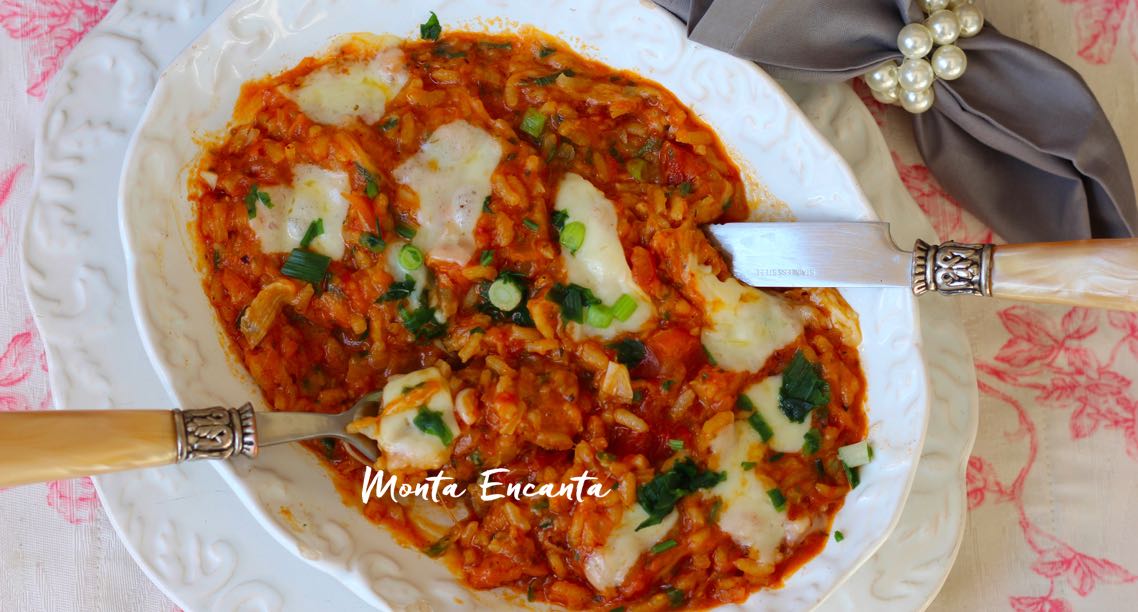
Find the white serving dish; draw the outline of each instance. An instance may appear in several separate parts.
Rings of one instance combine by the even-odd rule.
[[[577,2],[527,2],[520,0],[429,2],[346,0],[327,6],[298,0],[244,0],[235,3],[162,74],[127,155],[120,187],[120,216],[133,306],[145,347],[165,386],[182,406],[233,405],[261,396],[250,380],[227,355],[194,266],[194,248],[186,230],[192,214],[185,195],[186,171],[198,151],[192,138],[224,128],[241,82],[288,67],[323,48],[337,34],[358,30],[413,36],[428,10],[436,10],[445,27],[497,31],[512,24],[530,24],[566,40],[584,54],[660,82],[714,126],[740,165],[757,180],[751,195],[783,201],[802,220],[868,220],[874,217],[850,172],[777,85],[751,64],[686,41],[681,25],[663,11],[645,3]],[[914,298],[906,290],[846,290],[842,293],[860,315],[864,337],[862,356],[869,384],[870,436],[877,454],[835,521],[846,537],[841,546],[830,545],[778,590],[758,593],[744,607],[799,611],[817,605],[877,549],[897,521],[914,474],[928,419],[928,383],[920,353]],[[345,584],[366,601],[380,607],[403,607],[423,600],[438,609],[503,603],[491,594],[471,595],[439,564],[412,550],[401,548],[383,531],[343,504],[316,460],[299,448],[272,449],[257,460],[218,465],[223,476],[267,529],[286,546]]]

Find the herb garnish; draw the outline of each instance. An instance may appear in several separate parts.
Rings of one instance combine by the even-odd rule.
[[[329,266],[331,262],[331,258],[324,255],[297,248],[292,250],[281,268],[281,273],[286,276],[308,282],[318,288],[324,281]]]
[[[441,25],[436,14],[432,11],[428,20],[424,23],[420,25],[420,35],[422,40],[437,40],[441,34]]]
[[[616,351],[616,361],[629,367],[634,367],[642,362],[645,358],[647,354],[647,350],[643,342],[634,338],[627,338],[616,342],[608,344],[607,347]]]
[[[821,377],[820,368],[807,360],[800,349],[795,354],[790,363],[782,374],[783,378],[780,390],[779,407],[792,422],[803,423],[810,411],[817,407],[828,404],[830,400],[829,384]]]
[[[774,435],[773,430],[757,410],[748,417],[748,422],[756,432],[758,432],[763,442],[767,442]]]
[[[404,280],[391,283],[386,292],[376,301],[383,302],[395,301],[406,298],[413,292],[415,286],[415,282],[411,275],[406,275]]]
[[[443,420],[441,412],[431,410],[424,406],[419,406],[418,411],[413,420],[413,424],[424,433],[438,437],[444,445],[449,445],[453,440],[453,434]]]
[[[307,249],[316,238],[324,233],[324,228],[322,218],[318,218],[312,221],[311,221],[305,233],[300,242],[300,247],[303,249]]]
[[[711,488],[726,478],[724,473],[701,470],[692,459],[688,458],[674,463],[671,469],[658,475],[649,482],[637,488],[637,501],[650,517],[637,526],[637,530],[658,524],[673,510],[680,499],[700,489]]]
[[[807,456],[817,453],[820,447],[821,441],[821,435],[818,429],[812,427],[804,436],[804,441],[802,449],[802,453]]]
[[[575,284],[564,285],[556,284],[546,295],[547,299],[559,305],[562,318],[567,321],[573,321],[579,323],[583,322],[583,314],[585,306],[602,303],[588,288]]]
[[[357,171],[365,181],[365,193],[368,198],[374,199],[378,194],[378,181],[374,174],[357,161],[356,166]]]
[[[270,195],[263,191],[259,190],[258,185],[253,184],[249,192],[244,199],[248,218],[251,219],[255,218],[257,213],[256,205],[259,200],[266,208],[273,208],[273,204]]]

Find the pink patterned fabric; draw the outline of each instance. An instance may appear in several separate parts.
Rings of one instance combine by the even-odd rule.
[[[966,302],[963,313],[975,353],[981,396],[980,436],[967,470],[969,526],[958,562],[933,610],[1013,610],[1019,612],[1133,609],[1138,590],[1138,537],[1132,533],[1133,511],[1138,503],[1138,315],[1079,309],[992,302]],[[31,191],[32,133],[40,100],[68,52],[110,8],[113,0],[0,0],[0,59],[8,70],[0,72],[0,115],[17,118],[0,125],[0,411],[38,410],[50,406],[44,354],[20,288],[17,231]],[[92,481],[83,479],[0,490],[0,610],[175,609],[131,562],[102,513]],[[1127,151],[1135,153],[1138,116],[1132,93],[1111,104],[1118,80],[1138,86],[1138,0],[977,0],[1003,30],[1038,45],[1084,71],[1122,136]],[[893,161],[903,182],[942,238],[970,241],[1000,240],[959,207],[931,176],[914,149],[907,115],[873,101],[863,86],[855,85],[893,150]]]

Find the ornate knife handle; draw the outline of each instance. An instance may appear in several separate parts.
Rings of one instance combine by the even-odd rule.
[[[0,488],[35,482],[64,479],[138,468],[158,466],[198,459],[226,459],[239,455],[256,456],[258,448],[254,412],[250,404],[235,408],[217,407],[186,411],[150,410],[92,410],[17,412],[0,412]]]
[[[1098,240],[1008,245],[945,243],[934,246],[918,240],[914,249],[912,273],[912,289],[917,296],[932,291],[949,295],[978,295],[1034,302],[1053,303],[1138,312],[1138,239]]]

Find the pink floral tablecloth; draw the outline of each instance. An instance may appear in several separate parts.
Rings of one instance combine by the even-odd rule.
[[[1073,308],[1025,306],[995,301],[970,301],[965,308],[965,322],[975,351],[981,398],[980,435],[968,466],[969,525],[960,557],[933,609],[1038,612],[1138,609],[1138,533],[1134,529],[1138,495],[1138,323],[1138,315]],[[114,0],[0,0],[0,411],[37,410],[50,405],[44,357],[22,287],[19,269],[19,227],[30,198],[33,175],[33,136],[46,87],[69,51],[110,8]],[[89,479],[0,490],[0,611],[49,610],[170,610],[175,608],[135,566],[108,523]],[[977,0],[991,20],[1005,32],[1047,50],[1079,70],[1100,99],[1120,135],[1134,171],[1138,165],[1138,0]],[[909,121],[901,110],[880,106],[860,92],[886,136],[903,181],[942,237],[970,241],[998,240],[991,232],[961,210],[931,177],[915,151]]]

